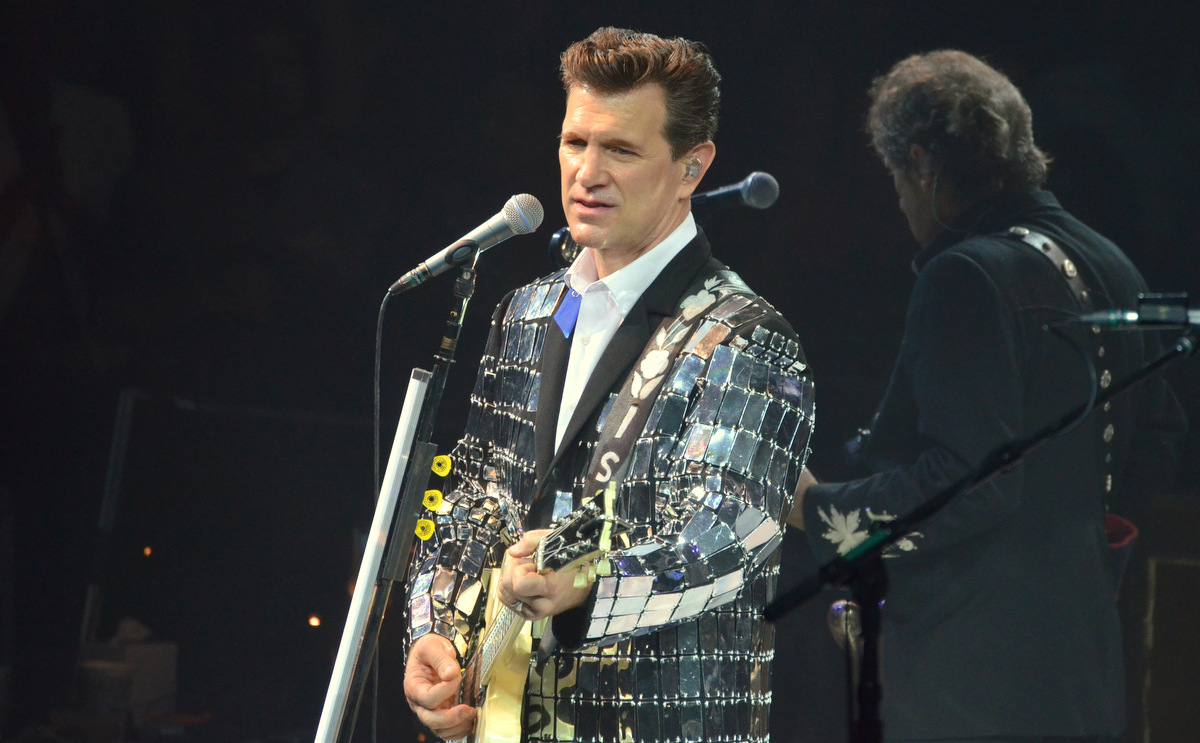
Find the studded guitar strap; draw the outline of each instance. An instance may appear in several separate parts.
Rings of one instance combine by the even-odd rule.
[[[1127,520],[1110,512],[1113,483],[1114,458],[1111,445],[1115,434],[1111,402],[1107,402],[1091,413],[1099,417],[1102,424],[1098,456],[1104,468],[1104,498],[1106,513],[1106,527],[1110,547],[1109,562],[1110,576],[1114,582],[1114,588],[1119,587],[1134,541],[1139,533],[1136,526]],[[1049,260],[1067,283],[1082,312],[1091,312],[1095,310],[1094,296],[1084,283],[1075,264],[1050,237],[1023,226],[1012,226],[1008,232]],[[1112,375],[1105,363],[1106,351],[1099,326],[1092,325],[1090,335],[1090,351],[1094,364],[1099,371],[1098,386],[1105,390],[1112,384]]]

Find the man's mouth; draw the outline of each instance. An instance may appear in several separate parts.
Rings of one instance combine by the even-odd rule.
[[[613,205],[599,200],[591,199],[572,199],[577,211],[584,213],[599,213],[604,211],[613,207]]]

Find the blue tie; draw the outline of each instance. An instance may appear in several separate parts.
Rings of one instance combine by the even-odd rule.
[[[579,315],[581,300],[581,295],[573,289],[569,289],[554,316],[555,321],[563,332],[565,338],[569,338]]]

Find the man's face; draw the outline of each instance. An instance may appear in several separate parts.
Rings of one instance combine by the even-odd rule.
[[[675,161],[664,133],[666,114],[663,90],[658,84],[647,84],[627,92],[611,95],[598,95],[576,86],[569,91],[559,147],[563,207],[573,239],[583,246],[601,251],[596,258],[610,272],[634,260],[664,239],[682,221],[689,208],[689,198],[700,177],[685,179],[687,156]]]

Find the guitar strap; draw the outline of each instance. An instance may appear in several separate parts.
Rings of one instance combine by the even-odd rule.
[[[1119,588],[1135,540],[1138,535],[1137,527],[1130,521],[1110,512],[1113,477],[1112,468],[1114,463],[1109,448],[1115,432],[1111,402],[1093,411],[1103,425],[1097,458],[1107,470],[1104,474],[1104,497],[1109,548],[1108,572],[1115,588]],[[1078,305],[1081,312],[1092,312],[1095,308],[1094,295],[1080,277],[1078,268],[1053,239],[1024,226],[1012,226],[1008,231],[1009,235],[1017,238],[1050,261],[1067,284]],[[1102,369],[1098,381],[1099,388],[1105,389],[1112,384],[1111,372],[1102,364],[1105,353],[1098,326],[1092,326],[1089,334],[1091,355],[1094,363]]]
[[[584,496],[601,492],[610,480],[620,480],[629,463],[635,442],[640,437],[669,372],[678,363],[696,363],[701,370],[713,348],[725,340],[734,326],[753,320],[766,313],[759,307],[754,307],[747,313],[738,312],[748,307],[756,296],[734,272],[725,269],[712,272],[705,272],[686,290],[674,316],[663,320],[649,341],[626,379],[606,416],[589,466]],[[694,352],[681,361],[677,361],[684,350]],[[736,322],[728,322],[737,313]]]
[[[1047,236],[1022,226],[1014,226],[1009,229],[1009,234],[1016,237],[1045,257],[1053,264],[1061,277],[1065,280],[1083,312],[1090,312],[1094,310],[1093,296],[1084,283],[1075,264],[1053,240]]]

